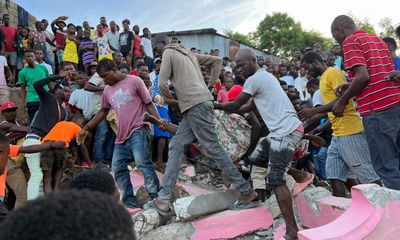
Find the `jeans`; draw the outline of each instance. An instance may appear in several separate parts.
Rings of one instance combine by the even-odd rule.
[[[31,123],[36,113],[39,108],[40,102],[28,102],[27,105],[29,121],[29,123]]]
[[[213,119],[213,104],[210,100],[199,104],[191,108],[183,113],[183,119],[179,126],[176,135],[173,137],[169,146],[169,157],[161,187],[159,194],[159,200],[167,204],[171,199],[173,190],[178,176],[181,164],[181,158],[184,152],[184,147],[190,143],[197,139],[200,143],[207,151],[210,157],[217,165],[221,169],[223,174],[229,177],[231,181],[238,191],[243,194],[247,194],[253,191],[253,190],[249,182],[244,179],[240,173],[234,166],[232,161],[220,144],[218,140]]]
[[[104,119],[97,125],[95,134],[94,139],[94,160],[93,158],[94,163],[98,163],[103,161],[106,159],[111,159],[114,148],[115,134],[111,133],[112,132],[109,128],[107,121]],[[114,135],[114,139],[109,137]]]
[[[318,148],[313,148],[312,151],[313,154],[312,157],[315,168],[316,174],[322,179],[326,179],[326,174],[325,169],[327,154],[328,148],[326,147],[322,147]]]
[[[44,53],[44,60],[43,58],[44,62],[45,62],[51,66],[53,73],[55,73],[55,66],[54,62],[51,58],[48,52],[46,50]]]
[[[41,169],[40,166],[40,153],[33,153],[29,154],[25,154],[26,159],[28,167],[30,172],[30,176],[27,187],[27,199],[30,200],[37,198],[39,196],[40,186],[41,182],[43,178],[43,174]],[[27,134],[26,138],[23,144],[23,146],[28,146],[32,145],[41,144],[41,141],[38,139],[36,139],[37,136],[33,134]]]
[[[144,127],[136,130],[132,133],[131,137],[121,144],[116,144],[112,161],[112,168],[117,185],[123,192],[122,202],[129,207],[139,207],[138,201],[134,195],[129,171],[127,167],[128,163],[134,158],[137,167],[144,174],[144,186],[147,192],[152,199],[156,198],[159,187],[159,182],[151,158],[149,148],[150,150],[150,139],[148,130]]]
[[[384,183],[385,187],[396,190],[400,190],[400,149],[400,103],[395,106],[380,112],[371,112],[371,114],[363,117],[364,131],[371,155],[371,161],[376,172],[380,177]]]

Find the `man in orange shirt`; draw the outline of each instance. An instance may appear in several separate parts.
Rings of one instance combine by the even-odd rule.
[[[43,139],[41,143],[61,141],[65,143],[65,148],[61,149],[52,149],[45,151],[41,154],[41,161],[40,165],[43,172],[43,183],[44,193],[47,194],[52,191],[58,191],[60,183],[62,178],[63,172],[63,165],[67,158],[67,149],[71,141],[76,137],[84,123],[84,118],[82,114],[77,113],[73,116],[71,121],[61,121],[57,123]],[[91,163],[88,150],[87,151],[86,145],[83,144],[79,146],[82,157],[87,166],[91,165]]]
[[[58,142],[48,142],[44,144],[34,145],[28,146],[10,145],[9,142],[8,137],[1,133],[0,134],[0,223],[4,218],[8,212],[7,208],[4,202],[6,183],[6,167],[9,157],[15,157],[22,153],[35,153],[47,150],[54,148],[64,148],[66,143],[57,141]]]

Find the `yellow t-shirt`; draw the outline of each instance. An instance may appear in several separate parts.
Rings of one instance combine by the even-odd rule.
[[[359,133],[363,131],[363,127],[361,118],[357,113],[353,101],[350,101],[346,106],[342,117],[335,117],[331,112],[327,114],[332,124],[333,136],[347,136]],[[334,89],[343,84],[346,83],[343,73],[334,68],[330,67],[321,75],[320,81],[320,91],[322,99],[324,104],[328,104],[337,99],[337,98],[334,92]]]

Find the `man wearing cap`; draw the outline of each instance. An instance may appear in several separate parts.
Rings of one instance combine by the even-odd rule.
[[[26,204],[27,200],[27,186],[26,177],[22,168],[24,161],[23,155],[19,155],[21,156],[11,158],[13,160],[7,162],[7,177],[6,181],[8,186],[12,190],[16,197],[14,208],[14,210]],[[5,133],[9,140],[10,144],[18,145],[22,145],[25,136],[29,129],[29,128],[21,126],[16,119],[17,114],[16,113],[17,107],[14,102],[4,102],[1,106],[1,113],[5,120],[0,123],[0,128],[1,132]]]

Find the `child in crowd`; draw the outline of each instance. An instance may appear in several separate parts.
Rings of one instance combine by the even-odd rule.
[[[76,137],[84,123],[84,119],[83,115],[77,113],[73,116],[71,121],[61,121],[57,123],[43,139],[42,143],[58,141],[62,141],[66,143],[66,148],[62,149],[53,149],[45,151],[41,155],[41,168],[43,172],[43,183],[44,193],[47,194],[52,191],[58,191],[60,184],[63,172],[63,164],[66,160],[67,156],[67,149],[71,141]],[[82,166],[87,167],[91,165],[91,163],[88,150],[87,151],[86,145],[83,144],[79,146],[80,148],[80,152],[84,160],[83,161]]]
[[[82,61],[86,72],[88,69],[90,65],[94,60],[94,46],[93,42],[90,38],[90,32],[89,30],[85,30],[83,39],[80,41],[79,50],[82,55]]]
[[[24,55],[25,49],[28,49],[29,47],[28,39],[29,33],[29,29],[24,27],[24,28],[21,29],[21,35],[18,35],[17,38],[18,49],[17,54],[17,69],[20,70],[24,67]]]
[[[80,43],[79,39],[78,38],[75,34],[76,33],[75,26],[75,25],[70,23],[67,27],[67,34],[65,38],[65,44],[63,56],[63,61],[73,63],[76,69],[79,62],[78,52],[77,50]]]

